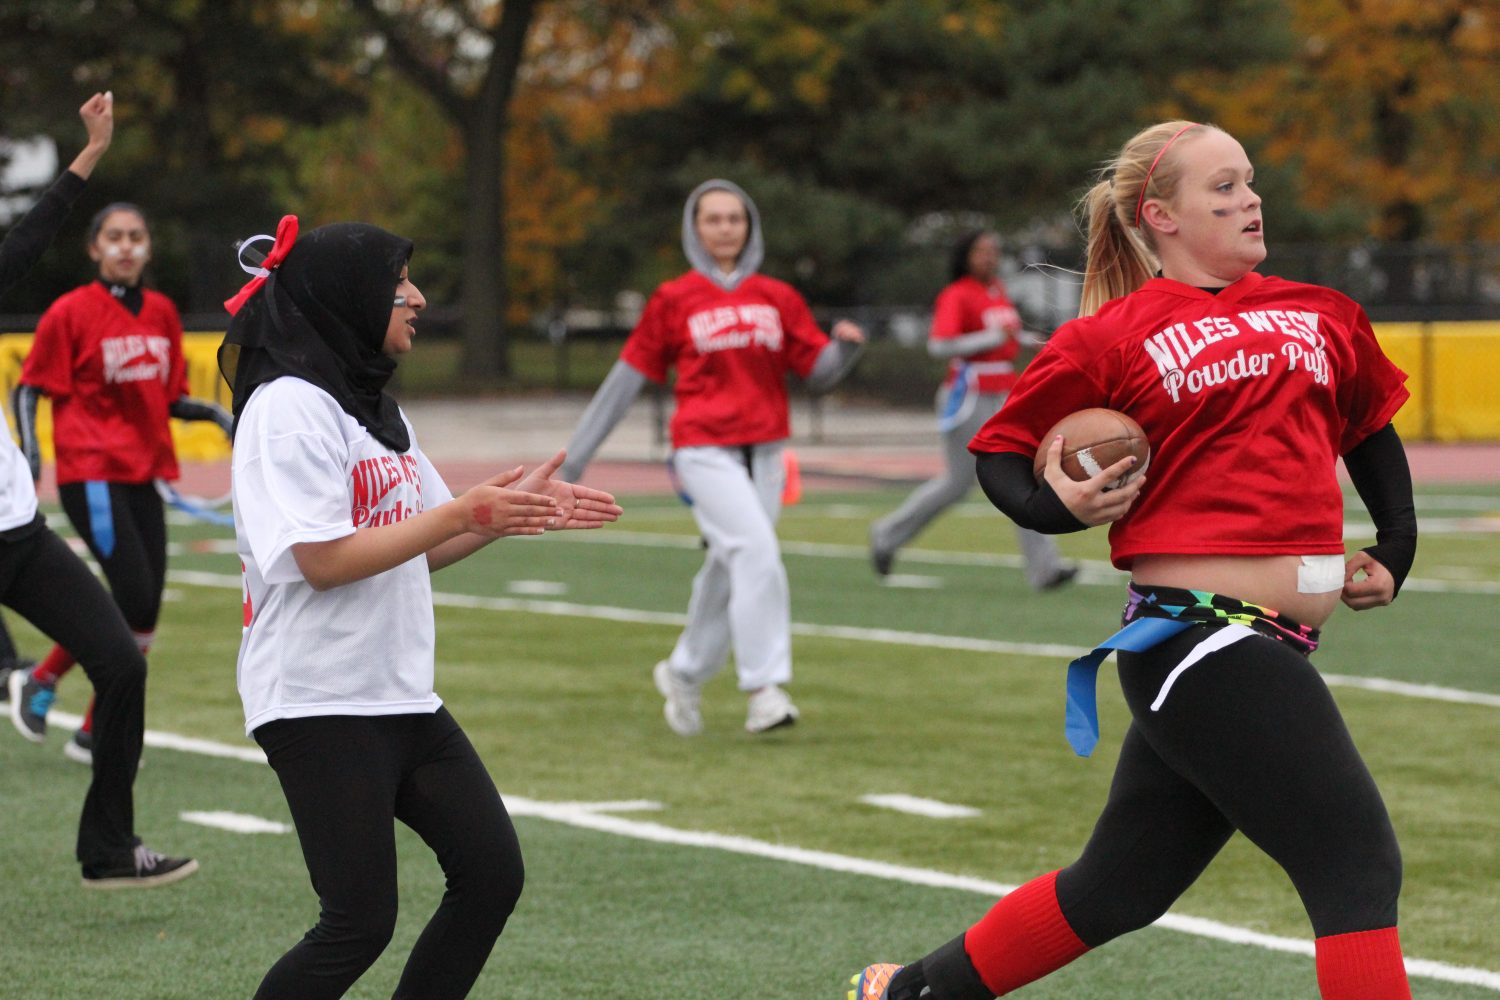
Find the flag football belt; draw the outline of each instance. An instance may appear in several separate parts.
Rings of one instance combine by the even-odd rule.
[[[1131,582],[1129,586],[1129,600],[1122,613],[1123,628],[1083,656],[1068,664],[1065,736],[1078,755],[1089,756],[1100,738],[1096,699],[1096,678],[1098,667],[1111,650],[1144,653],[1193,626],[1216,628],[1237,625],[1291,646],[1306,657],[1318,647],[1319,630],[1298,623],[1273,610],[1209,592],[1157,586],[1141,586]]]

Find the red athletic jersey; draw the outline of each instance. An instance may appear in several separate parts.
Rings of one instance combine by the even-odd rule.
[[[133,315],[97,281],[61,296],[41,317],[32,347],[23,365],[21,383],[37,387],[51,398],[53,409],[53,438],[59,484],[86,481],[141,483],[156,478],[176,479],[178,468],[169,426],[168,405],[186,393],[180,316],[170,299],[146,289],[140,316]]]
[[[1171,280],[1155,278],[1136,292],[1109,302],[1096,314],[1063,325],[1024,372],[1007,403],[970,442],[974,452],[1018,452],[1033,458],[1043,435],[1063,416],[1086,407],[1108,407],[1128,413],[1142,426],[1152,448],[1146,483],[1132,509],[1109,529],[1113,563],[1125,570],[1139,554],[1342,555],[1342,497],[1335,473],[1338,457],[1387,424],[1406,399],[1405,375],[1382,354],[1363,309],[1339,291],[1251,273],[1216,295]]]
[[[930,334],[933,340],[949,339],[966,334],[996,329],[1006,336],[1000,345],[976,355],[952,359],[944,385],[950,384],[967,365],[976,375],[978,391],[988,393],[1007,393],[1017,381],[1012,363],[1020,347],[1016,338],[1022,327],[1020,316],[1007,295],[1003,283],[997,279],[987,283],[967,274],[944,288],[936,300]]]
[[[664,284],[653,294],[622,352],[622,359],[650,379],[664,383],[671,368],[676,368],[676,409],[670,425],[673,447],[753,444],[784,439],[790,434],[785,373],[790,370],[806,378],[829,339],[817,326],[803,298],[785,282],[754,274],[728,292],[695,270]]]

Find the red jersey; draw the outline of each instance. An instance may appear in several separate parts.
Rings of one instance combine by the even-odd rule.
[[[133,315],[97,281],[61,296],[41,317],[32,347],[24,363],[20,381],[47,393],[53,405],[53,438],[59,484],[87,481],[142,483],[157,478],[176,479],[178,468],[169,425],[168,406],[186,393],[180,317],[171,300],[156,292],[144,289],[140,315]]]
[[[998,346],[972,356],[951,359],[944,385],[950,385],[962,372],[977,379],[977,391],[985,393],[1007,393],[1017,381],[1012,363],[1020,348],[1016,338],[1022,327],[1019,314],[1007,296],[1003,283],[997,279],[987,283],[967,274],[944,288],[936,300],[930,334],[932,340],[950,339],[961,335],[984,331],[1000,331],[1005,339]]]
[[[621,359],[654,381],[665,382],[670,369],[676,367],[676,409],[670,425],[673,446],[745,445],[785,439],[790,433],[785,375],[788,370],[806,378],[829,339],[816,324],[802,296],[782,281],[754,274],[728,292],[695,270],[661,285],[653,295],[622,351]]]
[[[1126,570],[1139,554],[1342,555],[1342,496],[1335,472],[1338,457],[1387,424],[1406,399],[1405,375],[1382,354],[1363,309],[1339,291],[1251,273],[1215,295],[1169,279],[1155,278],[1134,293],[1108,302],[1097,314],[1064,324],[1024,372],[1008,401],[970,443],[974,452],[1018,452],[1032,458],[1043,435],[1063,416],[1086,407],[1108,407],[1128,413],[1142,426],[1152,449],[1147,480],[1130,512],[1110,526],[1113,565]]]

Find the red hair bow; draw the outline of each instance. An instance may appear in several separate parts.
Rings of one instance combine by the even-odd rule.
[[[270,272],[279,266],[295,243],[298,232],[298,217],[289,214],[282,217],[278,224],[271,251],[260,265],[258,271],[253,271],[254,277],[242,287],[238,293],[224,303],[226,310],[232,315],[236,314],[248,299],[265,283]],[[241,250],[250,243],[250,239],[241,244]],[[252,237],[251,239],[263,239],[267,237]]]

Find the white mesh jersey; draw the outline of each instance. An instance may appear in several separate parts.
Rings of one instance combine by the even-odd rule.
[[[241,413],[234,443],[232,496],[238,553],[243,566],[244,618],[236,678],[246,717],[246,733],[274,719],[332,715],[390,715],[434,712],[442,703],[434,691],[435,632],[429,569],[423,556],[369,578],[318,593],[303,577],[291,552],[294,544],[337,539],[369,527],[392,523],[451,500],[452,494],[412,437],[409,451],[397,454],[375,439],[326,392],[301,379],[285,376],[257,387]]]
[[[27,459],[12,437],[9,425],[4,413],[0,412],[0,461],[0,532],[27,525],[35,519],[37,511],[37,498]]]

